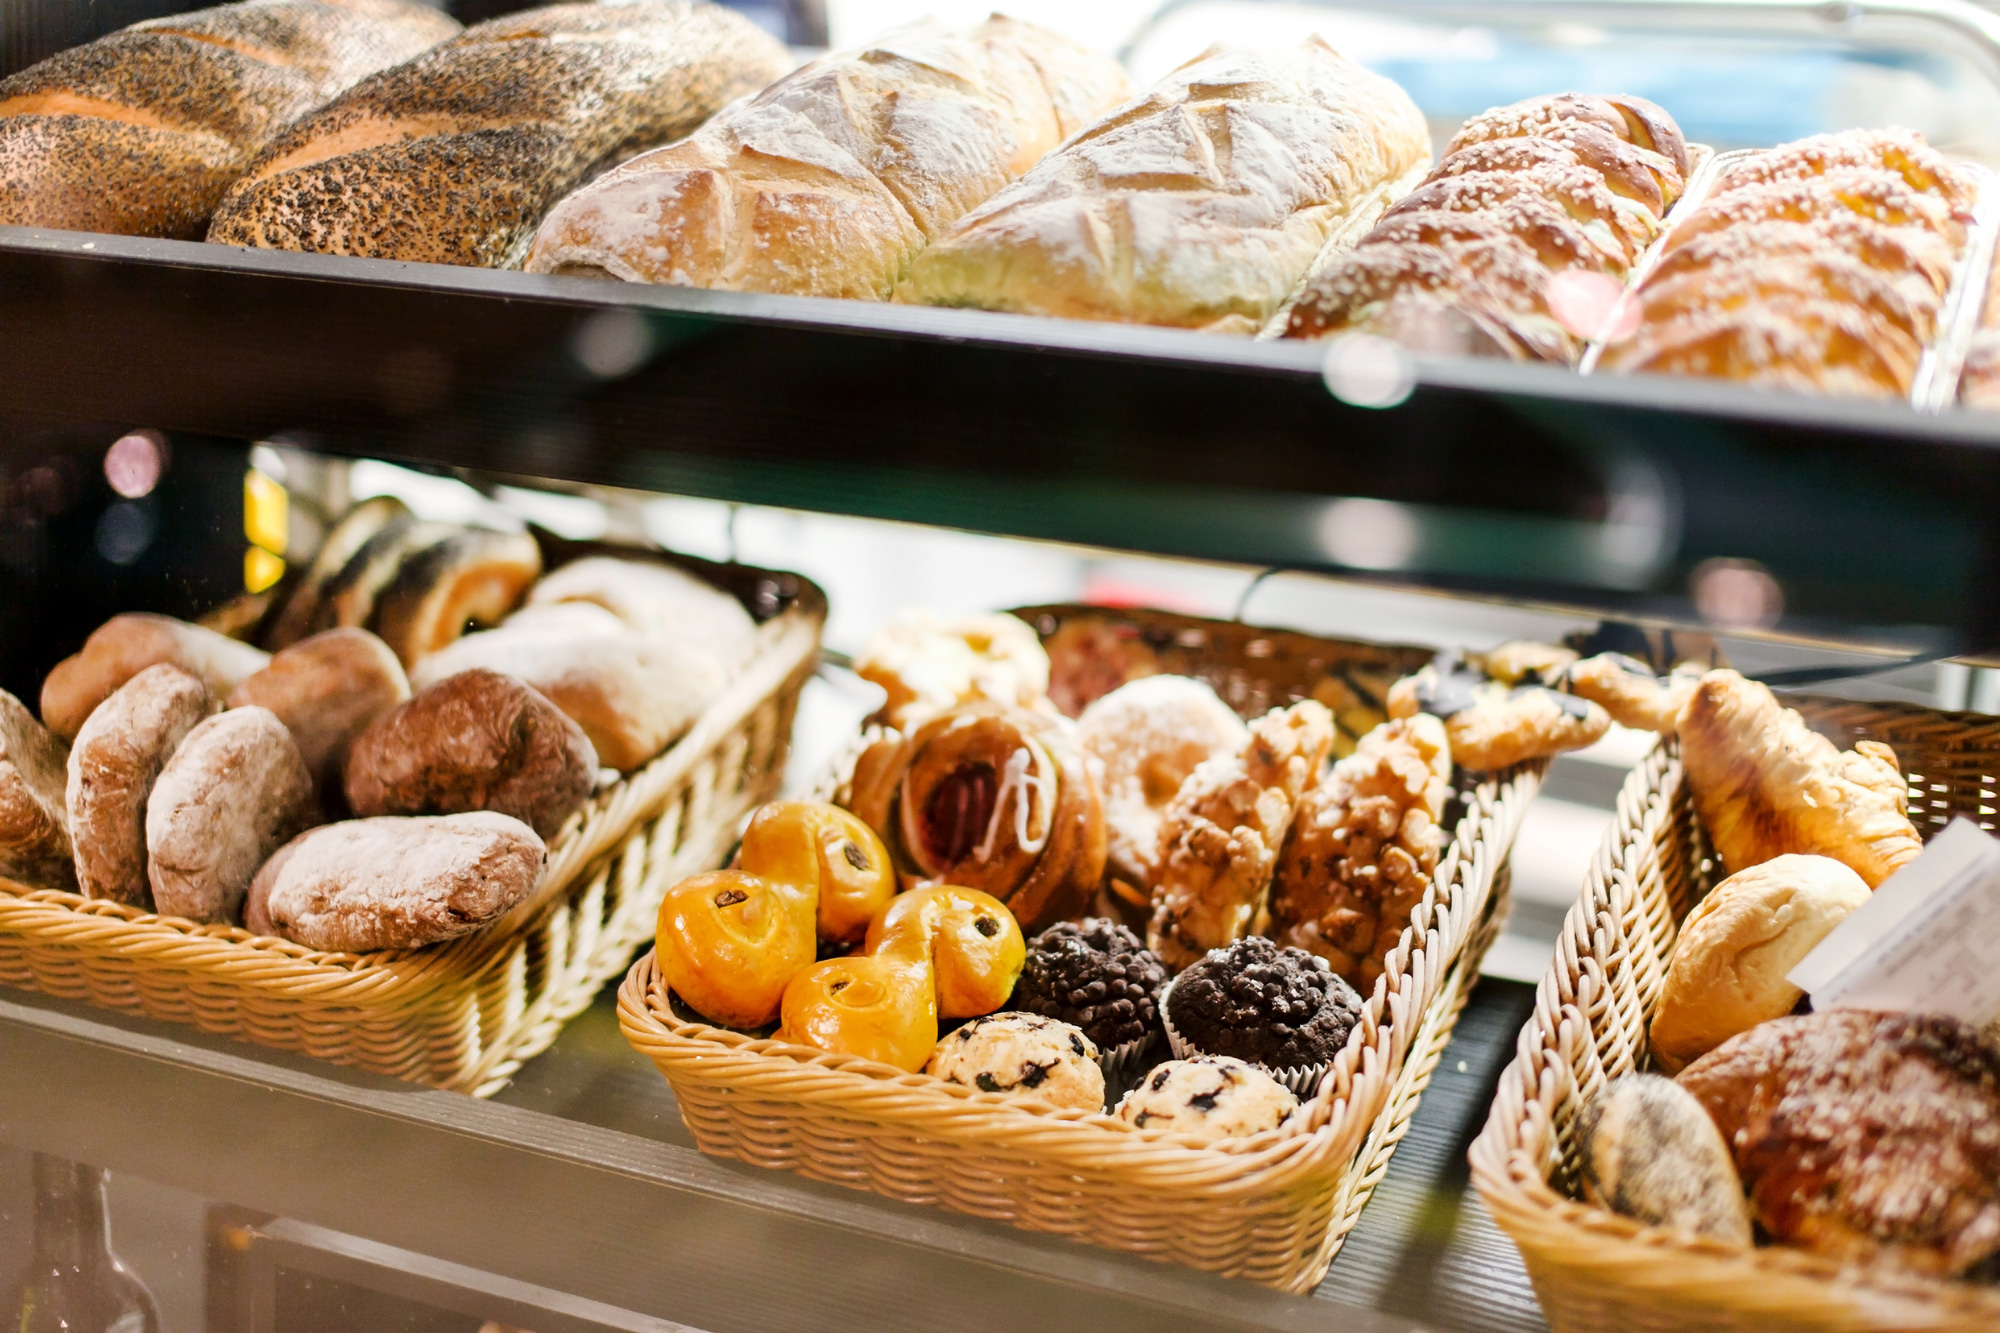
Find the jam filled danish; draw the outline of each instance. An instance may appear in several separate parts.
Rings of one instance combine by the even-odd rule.
[[[984,702],[963,705],[932,717],[906,737],[890,732],[864,752],[854,767],[851,810],[881,834],[907,875],[982,890],[1005,903],[1028,930],[1080,914],[1104,874],[1107,843],[1105,817],[1097,788],[1066,720],[1027,710]]]

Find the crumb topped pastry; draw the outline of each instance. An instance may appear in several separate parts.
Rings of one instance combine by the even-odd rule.
[[[1346,1043],[1363,1005],[1359,994],[1322,959],[1297,948],[1285,948],[1264,937],[1252,936],[1210,954],[1181,975],[1168,997],[1168,1019],[1185,1043],[1205,1054],[1234,1056],[1276,1070],[1313,1068],[1331,1062]]]
[[[1018,1009],[1074,1025],[1106,1052],[1146,1038],[1159,1027],[1158,995],[1168,978],[1164,963],[1146,948],[1132,930],[1107,918],[1090,918],[1080,923],[1062,922],[1038,934],[1029,946],[1027,962],[1010,1002]]]
[[[1211,1142],[1253,1135],[1283,1125],[1299,1107],[1293,1094],[1257,1067],[1230,1057],[1205,1056],[1163,1063],[1121,1100],[1114,1114],[1136,1128],[1167,1131]]]
[[[1096,1045],[1075,1026],[1036,1014],[1008,1012],[975,1019],[940,1039],[924,1069],[939,1078],[990,1093],[1036,1097],[1062,1107],[1099,1111],[1104,1105],[1104,1082]]]

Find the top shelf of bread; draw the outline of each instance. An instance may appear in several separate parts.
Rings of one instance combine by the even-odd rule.
[[[590,179],[596,168],[691,121],[635,112],[617,151],[563,71],[599,48],[698,110],[766,77],[771,52],[739,25],[708,43],[655,39],[687,27],[686,10],[494,20],[360,84],[242,151],[206,233],[234,244],[55,230],[82,194],[21,194],[63,216],[0,229],[0,335],[11,350],[0,413],[121,431],[137,424],[246,440],[287,434],[331,451],[870,515],[1183,555],[1348,571],[1463,591],[1939,651],[2000,648],[2000,416],[1919,407],[1967,349],[2000,200],[1977,173],[1895,135],[1839,139],[1726,173],[1645,97],[1557,98],[1467,121],[1411,50],[1460,51],[1495,101],[1576,78],[1646,81],[1655,50],[1701,33],[1741,54],[1860,52],[1962,110],[2000,100],[2000,18],[1961,0],[1849,5],[1670,3],[1467,5],[1423,1],[1394,9],[1256,4],[1259,43],[1203,57],[1115,113],[1123,76],[1109,58],[1022,23],[909,33],[788,76],[679,141]],[[1869,313],[1870,370],[1838,378],[1876,399],[1754,390],[1705,375],[1578,374],[1591,333],[1629,306],[1655,360],[1672,352],[1685,290],[1728,278],[1743,246],[1676,247],[1676,220],[1712,181],[1737,192],[1710,211],[1781,259],[1811,243],[1866,252],[1879,222],[1813,182],[1834,169],[1872,171],[1870,190],[1910,193],[1921,237],[1888,247],[1925,291]],[[1119,217],[1167,219],[1174,242],[1125,236],[1134,276],[1070,276],[1047,228],[1010,229],[1010,209],[1099,232]],[[45,135],[127,125],[31,70],[0,89],[0,127]],[[423,99],[453,81],[540,99],[487,157],[450,165],[478,136]],[[1843,321],[1739,321],[1738,340],[1784,333],[1826,390]],[[1215,160],[1199,189],[1118,164],[1169,159],[1179,125]],[[1141,84],[1205,5],[1160,14],[1127,52]],[[834,123],[857,98],[905,118],[874,150]],[[1251,126],[1291,126],[1301,143],[1265,161],[1239,148]],[[717,190],[747,222],[706,251],[686,240],[718,217]],[[1769,212],[1772,181],[1835,219]],[[500,181],[539,161],[517,190],[453,191],[438,180]],[[1302,36],[1328,24],[1368,67]],[[1841,277],[1812,255],[1792,276],[1820,287]],[[1829,124],[1866,102],[1867,87],[1821,79],[1846,95]],[[1520,58],[1530,51],[1599,51],[1598,64]],[[1788,311],[1824,292],[1756,293]],[[1681,89],[1691,123],[1720,100]],[[848,222],[824,228],[806,196]],[[1242,116],[1227,135],[1202,118]]]

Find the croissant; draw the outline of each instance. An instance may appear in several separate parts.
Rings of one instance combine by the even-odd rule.
[[[1246,934],[1263,911],[1275,863],[1299,797],[1320,772],[1335,739],[1332,715],[1322,704],[1309,700],[1267,713],[1251,725],[1249,742],[1240,753],[1203,762],[1186,778],[1161,824],[1159,879],[1153,891],[1147,944],[1173,968],[1183,968]]]
[[[848,807],[883,837],[906,876],[981,889],[1005,903],[1026,929],[1034,930],[1080,913],[1102,879],[1107,857],[1107,830],[1099,791],[1066,719],[990,702],[973,702],[934,715],[906,736],[890,730],[856,760]]]
[[[1682,712],[1678,729],[1687,781],[1709,838],[1730,874],[1783,854],[1823,855],[1845,863],[1873,889],[1921,852],[1921,839],[1907,815],[1908,794],[1892,749],[1878,742],[1863,741],[1847,752],[1810,730],[1797,712],[1781,707],[1768,688],[1725,668],[1705,675]]]

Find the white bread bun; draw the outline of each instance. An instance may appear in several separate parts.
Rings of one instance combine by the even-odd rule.
[[[1686,918],[1672,956],[1649,1033],[1657,1066],[1670,1073],[1757,1024],[1792,1013],[1804,993],[1785,976],[1872,892],[1849,866],[1827,857],[1787,854],[1743,870],[1716,887]]]

